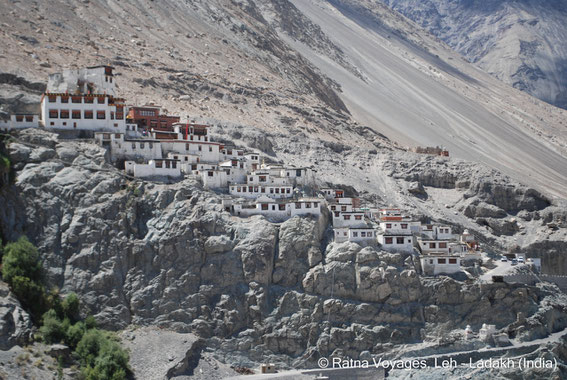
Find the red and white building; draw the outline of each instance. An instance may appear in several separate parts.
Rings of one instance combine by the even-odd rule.
[[[140,128],[148,131],[152,130],[173,131],[172,126],[180,121],[180,117],[178,116],[165,115],[161,113],[161,107],[154,105],[146,105],[142,106],[131,106],[129,107],[127,116],[128,120],[135,124]]]
[[[272,220],[283,221],[295,216],[311,216],[320,217],[324,205],[321,199],[315,198],[303,198],[296,200],[278,200],[265,196],[261,196],[252,203],[244,203],[240,202],[230,205],[231,211],[234,215],[245,217],[255,215],[261,215]]]
[[[461,271],[461,257],[458,255],[432,254],[430,255],[424,255],[420,256],[420,262],[422,270],[424,275],[434,276],[442,274],[452,274],[457,273]]]
[[[3,120],[0,119],[0,130],[6,131],[14,129],[37,128],[39,127],[39,115],[33,114],[12,114],[9,119]]]
[[[146,164],[141,164],[131,161],[125,161],[125,169],[126,173],[132,175],[137,178],[146,178],[163,177],[180,178],[182,175],[179,161],[170,159],[152,159]]]
[[[124,99],[115,97],[115,84],[112,66],[96,66],[77,70],[66,70],[61,73],[52,74],[49,76],[47,90],[41,98],[41,123],[48,129],[73,130],[104,131],[125,133],[126,129],[126,107]]]

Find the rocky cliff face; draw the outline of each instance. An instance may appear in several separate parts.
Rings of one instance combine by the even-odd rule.
[[[399,344],[425,342],[435,348],[445,331],[491,323],[510,330],[523,340],[541,338],[567,327],[567,299],[554,288],[499,284],[480,285],[448,278],[423,278],[411,256],[384,252],[375,247],[362,247],[354,243],[328,244],[327,215],[317,219],[297,217],[276,225],[259,216],[245,219],[233,217],[222,208],[220,195],[203,189],[193,178],[172,184],[133,181],[108,164],[105,150],[84,141],[64,141],[47,132],[27,130],[8,146],[17,171],[17,184],[2,190],[0,224],[4,237],[11,239],[25,232],[40,248],[50,283],[66,291],[76,291],[85,303],[85,312],[93,313],[103,326],[118,329],[133,325],[156,325],[200,336],[222,361],[250,366],[262,361],[274,361],[283,366],[312,366],[320,356],[359,357],[368,353],[393,354]],[[461,199],[450,208],[461,208],[471,200],[482,199],[488,207],[496,207],[505,215],[523,207],[528,214],[552,208],[544,196],[504,180],[479,187],[482,170],[465,181],[453,181],[448,173],[469,169],[415,154],[394,160],[391,153],[385,153],[373,167],[390,173],[381,175],[381,181],[408,184],[418,181],[430,199],[425,201],[399,189],[400,202],[432,202],[436,191],[461,191]],[[510,200],[488,194],[499,194],[501,188],[511,188]],[[517,314],[523,312],[530,322],[517,324]],[[323,165],[322,176],[333,173]],[[361,188],[361,197],[371,197]]]
[[[567,17],[567,7],[563,1],[547,1],[543,2],[534,0],[512,1],[505,0],[485,2],[474,1],[418,0],[384,0],[385,3],[421,25],[462,54],[470,61],[477,64],[486,71],[517,88],[558,107],[567,108],[567,47],[565,43],[567,36],[564,21]]]

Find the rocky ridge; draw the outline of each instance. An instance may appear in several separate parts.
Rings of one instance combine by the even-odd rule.
[[[17,183],[1,192],[2,209],[0,220],[3,235],[9,240],[23,233],[31,237],[42,253],[49,281],[64,292],[76,291],[85,303],[84,313],[92,313],[103,326],[119,330],[131,325],[154,325],[184,333],[189,331],[203,339],[214,360],[251,367],[266,360],[284,367],[314,366],[320,356],[358,357],[366,352],[394,356],[400,344],[423,342],[436,348],[446,331],[463,329],[468,324],[477,329],[484,323],[495,324],[521,341],[542,338],[567,327],[567,299],[554,287],[475,283],[443,277],[421,278],[418,266],[411,256],[384,252],[375,247],[362,247],[354,243],[328,244],[327,218],[294,218],[277,225],[261,217],[237,218],[223,210],[220,194],[204,190],[196,180],[189,178],[174,184],[134,181],[109,165],[105,150],[87,141],[64,141],[47,132],[29,130],[21,132],[8,147],[17,173]],[[453,181],[448,173],[470,169],[455,161],[405,153],[407,161],[391,160],[396,152],[379,153],[369,172],[380,171],[380,180],[404,207],[415,204],[431,212],[412,211],[418,217],[432,217],[448,207],[435,203],[436,191],[449,191],[457,201],[440,220],[460,225],[454,211],[474,201],[503,210],[492,218],[515,212],[563,214],[545,196],[503,178],[491,182],[484,169],[462,181]],[[463,216],[484,239],[496,246],[507,244],[506,236],[496,236],[473,219]],[[360,196],[383,206],[389,200],[360,186]],[[418,181],[428,196],[420,198],[400,188]],[[320,179],[332,178],[336,168],[320,165]],[[528,323],[517,323],[518,312],[526,315]],[[295,145],[289,140],[286,145],[292,155]],[[541,225],[540,218],[525,224]],[[281,141],[273,141],[276,152]],[[329,146],[326,155],[336,154]],[[537,233],[528,228],[531,239]],[[344,152],[346,161],[352,152]],[[326,157],[321,151],[312,153]]]

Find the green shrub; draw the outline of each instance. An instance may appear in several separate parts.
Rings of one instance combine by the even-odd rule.
[[[13,292],[26,310],[29,310],[34,317],[41,315],[45,311],[44,292],[44,287],[30,279],[31,278],[20,276],[15,276],[11,278],[10,284]]]
[[[2,275],[4,280],[11,285],[12,283],[12,279],[17,276],[26,277],[35,282],[39,283],[41,279],[41,266],[39,253],[34,245],[24,236],[21,236],[16,242],[8,243],[4,248],[4,255],[2,258]]]
[[[70,348],[74,350],[83,337],[86,331],[85,323],[81,322],[77,322],[77,323],[69,327],[66,334],[65,342]]]
[[[77,346],[76,352],[79,356],[83,365],[83,378],[90,380],[97,380],[106,379],[121,380],[126,379],[129,370],[128,365],[129,356],[127,352],[121,348],[110,333],[101,331],[96,329],[91,329],[86,332]]]
[[[7,157],[0,154],[0,172],[9,172],[11,164],[10,159]]]
[[[88,329],[88,330],[97,328],[97,323],[95,318],[91,315],[89,315],[84,321],[86,329]]]
[[[86,367],[95,367],[95,360],[99,354],[100,348],[104,339],[103,333],[100,331],[95,329],[91,329],[86,332],[78,344],[76,350],[76,352],[79,356],[83,365]]]
[[[42,338],[47,344],[59,343],[65,339],[66,335],[66,327],[63,322],[59,318],[55,310],[51,309],[45,313],[42,318],[42,325],[39,330],[42,336]]]
[[[80,304],[78,296],[74,292],[67,295],[62,303],[62,311],[64,316],[68,318],[73,322],[76,322],[79,318],[79,314]]]

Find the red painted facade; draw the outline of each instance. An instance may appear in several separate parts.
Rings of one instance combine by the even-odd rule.
[[[128,119],[137,124],[139,128],[151,129],[165,131],[173,131],[172,125],[180,121],[180,117],[160,114],[160,107],[156,106],[141,106],[143,107],[134,106],[129,108]]]

